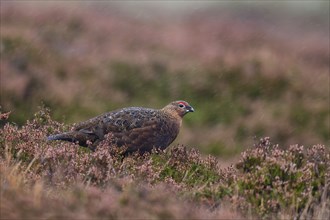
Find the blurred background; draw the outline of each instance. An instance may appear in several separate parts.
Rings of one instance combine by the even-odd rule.
[[[111,2],[73,1],[69,2],[15,1],[1,1],[1,40],[0,45],[1,61],[1,112],[12,111],[10,121],[22,126],[38,110],[38,106],[44,105],[50,108],[52,116],[55,120],[68,124],[84,120],[108,111],[129,106],[140,106],[160,108],[174,100],[180,99],[187,100],[197,111],[185,117],[181,133],[175,142],[199,149],[204,153],[210,153],[223,158],[233,157],[253,143],[255,138],[270,136],[273,142],[286,146],[293,144],[305,145],[322,144],[329,146],[330,115],[329,110],[329,1],[139,1]]]

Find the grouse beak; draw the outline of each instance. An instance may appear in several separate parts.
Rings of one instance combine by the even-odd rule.
[[[186,113],[190,112],[194,112],[194,108],[190,106],[186,106]]]

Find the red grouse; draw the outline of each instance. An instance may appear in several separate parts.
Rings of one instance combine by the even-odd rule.
[[[84,122],[82,122],[73,127],[71,131],[55,135],[49,136],[47,140],[63,140],[78,143],[82,146],[88,146],[90,142],[92,149],[95,149],[98,143],[104,139],[106,134],[111,134],[113,143],[118,146],[127,146],[127,153],[138,151],[142,153],[148,151],[155,147],[156,148],[164,149],[172,143],[178,135],[182,121],[183,116],[189,112],[194,112],[194,109],[186,101],[175,101],[160,109],[154,109],[138,107],[130,107],[112,111],[98,116]]]

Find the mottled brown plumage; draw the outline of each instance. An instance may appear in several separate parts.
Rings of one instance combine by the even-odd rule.
[[[156,148],[164,149],[167,147],[174,141],[178,134],[182,123],[183,116],[189,112],[193,112],[194,110],[186,101],[175,101],[160,109],[154,109],[138,107],[133,107],[125,108],[109,112],[80,123],[73,127],[71,131],[60,134],[49,136],[47,140],[62,140],[76,142],[83,146],[87,146],[88,142],[92,143],[90,147],[95,148],[99,142],[103,140],[107,134],[111,134],[112,136],[113,143],[118,146],[127,146],[127,153],[137,151],[143,152],[148,151],[155,147]]]

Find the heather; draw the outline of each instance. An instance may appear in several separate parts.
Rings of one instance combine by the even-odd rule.
[[[184,126],[176,144],[183,143],[196,146],[201,151],[226,158],[235,156],[247,146],[253,144],[253,137],[270,136],[275,141],[284,145],[298,144],[302,145],[329,144],[329,58],[328,7],[311,14],[292,14],[284,10],[274,11],[261,10],[250,8],[251,11],[239,10],[222,10],[216,7],[206,10],[200,10],[177,19],[157,16],[153,19],[142,19],[139,13],[131,15],[120,11],[112,5],[99,5],[69,4],[65,5],[45,3],[45,5],[3,2],[1,8],[1,105],[5,112],[12,111],[10,121],[21,125],[31,118],[41,103],[52,109],[54,118],[66,124],[75,123],[114,109],[131,106],[159,108],[174,100],[187,100],[196,110],[193,117],[186,118]]]
[[[227,167],[221,167],[218,159],[213,156],[201,154],[197,149],[175,144],[164,151],[155,150],[150,153],[123,156],[123,149],[110,145],[110,135],[93,151],[68,142],[47,142],[45,137],[50,133],[66,130],[67,126],[53,120],[49,113],[49,109],[41,108],[32,120],[20,127],[8,122],[1,129],[0,138],[1,158],[1,218],[39,217],[66,218],[72,217],[86,219],[93,217],[103,218],[107,217],[114,218],[132,217],[137,218],[252,218],[285,218],[292,217],[304,219],[317,218],[325,218],[329,215],[330,201],[330,156],[328,148],[322,145],[316,145],[308,147],[294,145],[283,148],[270,142],[269,138],[262,138],[242,153],[238,161]],[[3,120],[11,114],[1,114]]]
[[[317,10],[301,13],[281,7],[282,1],[271,1],[260,7],[249,1],[244,7],[222,8],[223,1],[214,2],[214,7],[194,10],[182,15],[167,15],[156,10],[143,11],[133,6],[131,13],[116,7],[115,3],[55,2],[1,1],[0,13],[0,177],[0,219],[123,219],[327,219],[330,214],[329,142],[330,138],[329,35],[329,1],[320,3]],[[155,150],[149,153],[125,156],[122,149],[111,145],[111,134],[102,142],[94,152],[72,143],[58,141],[46,142],[46,136],[69,130],[73,124],[115,109],[131,106],[161,108],[172,100],[187,100],[196,111],[185,118],[179,136],[165,151]],[[291,2],[295,8],[302,8],[310,1]]]

